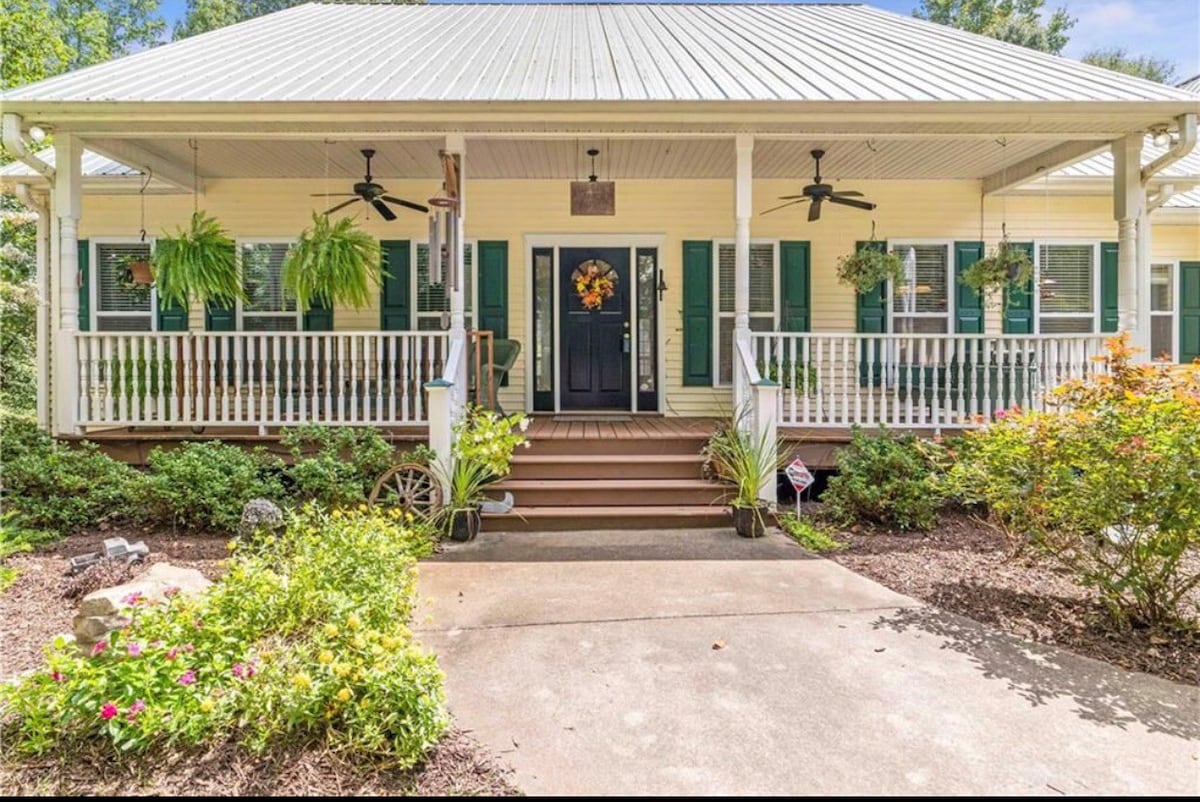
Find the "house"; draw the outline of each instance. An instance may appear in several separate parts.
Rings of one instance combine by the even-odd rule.
[[[742,412],[744,425],[823,443],[843,441],[851,425],[884,423],[929,433],[972,426],[1012,403],[1037,407],[1048,388],[1094,369],[1106,333],[1123,329],[1148,348],[1153,324],[1152,259],[1170,259],[1179,277],[1177,356],[1200,350],[1200,227],[1148,217],[1160,174],[1191,152],[1200,104],[1194,94],[861,5],[347,5],[311,3],[4,93],[4,143],[25,165],[4,173],[43,214],[42,286],[48,299],[43,354],[42,421],[60,437],[262,436],[294,423],[368,424],[425,436],[444,454],[463,403],[483,392],[487,342],[517,341],[521,349],[496,398],[505,410],[545,414],[534,430],[569,439],[551,451],[580,461],[623,454],[611,440],[686,437],[691,423]],[[382,244],[388,275],[377,305],[299,312],[278,288],[281,257],[314,213],[334,206],[368,172],[364,151],[371,151],[370,175],[390,196],[422,205],[453,195],[454,218],[438,224],[451,264],[430,258],[430,216],[401,207],[387,220],[369,203],[351,209]],[[150,251],[155,234],[186,222],[195,207],[215,215],[235,237],[251,302],[228,309],[159,310],[154,297],[134,298],[115,279],[120,256]],[[1039,289],[1020,298],[980,298],[957,278],[1004,235],[1033,254]],[[837,261],[864,243],[896,252],[906,261],[906,279],[862,295],[837,281]],[[1103,195],[1038,192],[1039,179],[1104,151],[1113,164]],[[586,303],[575,282],[600,275],[613,281],[612,295]],[[53,160],[34,153],[37,131],[53,132]],[[821,199],[770,211],[811,184]],[[1146,134],[1166,142],[1147,162]]]

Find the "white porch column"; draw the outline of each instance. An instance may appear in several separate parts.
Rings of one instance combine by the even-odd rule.
[[[50,380],[49,369],[49,329],[50,277],[49,250],[51,229],[50,220],[50,211],[44,204],[38,212],[36,254],[36,292],[37,306],[36,339],[37,390],[36,401],[38,426],[44,430],[50,430],[49,391]]]
[[[81,170],[82,142],[73,134],[61,133],[56,135],[54,143],[56,172],[54,202],[54,212],[58,222],[58,313],[54,355],[55,393],[54,407],[55,433],[79,433],[77,424],[79,384],[76,334],[79,327],[79,279],[78,226],[81,215]]]
[[[754,141],[752,134],[738,134],[736,138],[735,232],[735,332],[749,332],[750,280],[749,272],[750,258],[750,221],[752,213],[752,154]]]
[[[1142,250],[1139,246],[1139,221],[1145,217],[1145,194],[1141,181],[1141,155],[1143,136],[1140,132],[1112,142],[1114,165],[1114,216],[1118,225],[1118,299],[1119,331],[1131,333],[1132,346],[1143,349],[1138,358],[1145,359],[1149,348],[1149,279],[1149,266],[1141,261]],[[1147,326],[1140,326],[1140,307],[1146,305],[1145,315]],[[1147,293],[1140,293],[1143,272],[1146,274]]]
[[[453,417],[457,417],[458,411],[468,396],[468,379],[467,364],[469,356],[466,342],[465,323],[465,220],[467,215],[465,139],[461,132],[446,135],[445,152],[458,156],[458,204],[455,210],[457,223],[453,234],[455,241],[452,251],[455,255],[455,263],[448,267],[454,272],[450,300],[450,347],[457,341],[462,342],[462,356],[453,379],[454,385],[451,390]]]

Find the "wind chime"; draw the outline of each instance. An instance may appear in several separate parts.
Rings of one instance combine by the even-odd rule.
[[[443,184],[440,192],[427,201],[434,211],[428,218],[429,265],[429,284],[442,285],[445,290],[448,309],[450,294],[459,289],[457,272],[459,240],[457,235],[459,224],[460,186],[459,156],[442,150],[440,156],[443,173]],[[443,316],[443,328],[449,328],[449,311],[444,311]]]

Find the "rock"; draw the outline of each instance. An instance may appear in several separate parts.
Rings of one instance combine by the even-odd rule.
[[[83,652],[89,653],[93,645],[113,631],[128,625],[130,619],[123,614],[130,605],[129,600],[135,596],[150,603],[162,602],[168,598],[168,591],[173,595],[177,593],[186,597],[200,594],[213,584],[197,569],[177,567],[167,563],[157,563],[136,580],[113,587],[97,590],[85,596],[73,621],[73,631],[78,645]]]
[[[285,522],[282,510],[272,501],[260,498],[256,498],[246,502],[243,508],[239,531],[242,535],[246,535],[265,530],[271,531],[281,528]]]

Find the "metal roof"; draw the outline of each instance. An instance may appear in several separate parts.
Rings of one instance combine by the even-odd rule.
[[[1196,94],[1200,94],[1200,74],[1198,74],[1178,84],[1178,88]]]
[[[90,102],[715,101],[1176,101],[1189,97],[1180,90],[928,22],[860,5],[534,5],[395,5],[310,3],[11,90],[2,95],[6,101]]]
[[[139,171],[126,165],[91,151],[84,150],[82,157],[82,176],[87,177],[129,177],[142,175]],[[39,175],[31,167],[21,162],[15,161],[0,167],[0,178],[14,178],[35,177]],[[55,152],[52,147],[43,149],[36,154],[39,159],[51,166],[55,165]]]

